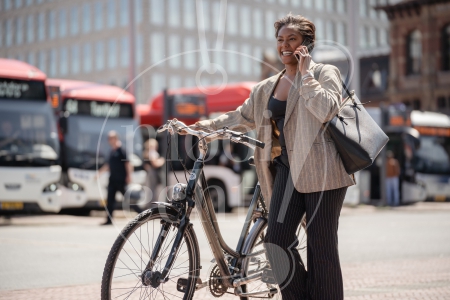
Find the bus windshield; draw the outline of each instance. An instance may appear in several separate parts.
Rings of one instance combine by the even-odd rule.
[[[421,144],[416,154],[415,161],[415,167],[416,171],[420,173],[435,174],[450,174],[450,137],[438,136],[430,136],[422,135],[420,139],[421,140]]]
[[[56,164],[59,156],[59,145],[56,127],[52,109],[47,102],[25,101],[0,100],[0,166],[46,166]]]
[[[98,165],[99,169],[108,159],[111,148],[108,143],[107,136],[109,131],[114,130],[118,133],[124,150],[127,151],[127,158],[131,160],[133,165],[137,167],[142,165],[142,138],[139,130],[136,130],[138,126],[137,121],[131,118],[109,118],[105,123],[105,118],[101,118],[83,115],[72,115],[68,118],[67,131],[65,138],[65,157],[67,168],[77,168],[91,170],[95,170]],[[133,155],[129,156],[128,149],[132,149]],[[99,149],[98,158],[97,162],[97,149]]]

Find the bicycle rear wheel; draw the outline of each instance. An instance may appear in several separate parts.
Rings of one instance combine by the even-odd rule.
[[[242,272],[242,276],[246,277],[256,273],[263,272],[264,279],[251,282],[242,287],[244,292],[249,293],[258,293],[262,291],[267,291],[273,289],[278,289],[278,285],[276,283],[271,271],[271,267],[264,246],[264,240],[267,227],[267,223],[265,223],[259,227],[261,228],[256,228],[255,232],[250,232],[244,246],[244,253],[250,254],[250,257],[243,260],[241,266]],[[296,248],[298,251],[306,268],[307,254],[307,235],[305,230],[306,224],[305,216],[297,229],[297,234],[298,244]],[[279,289],[277,294],[266,293],[253,296],[241,297],[241,300],[259,299],[263,298],[270,299],[282,299]]]
[[[105,265],[102,281],[101,300],[109,300],[159,299],[192,299],[195,289],[196,282],[199,275],[199,252],[197,238],[191,225],[186,230],[171,270],[162,283],[158,280],[143,284],[142,275],[150,258],[159,235],[164,225],[168,226],[166,238],[162,244],[154,265],[151,271],[155,274],[162,273],[178,231],[177,225],[167,220],[167,215],[163,217],[158,213],[149,210],[140,214],[123,229],[111,249]]]

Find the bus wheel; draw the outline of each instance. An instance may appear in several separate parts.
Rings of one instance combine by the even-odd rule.
[[[207,181],[208,189],[214,208],[216,212],[224,212],[228,213],[232,211],[232,207],[229,206],[228,202],[228,198],[225,185],[221,180],[215,179],[211,179]]]

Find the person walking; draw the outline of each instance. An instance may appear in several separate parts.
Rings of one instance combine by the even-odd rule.
[[[387,204],[390,206],[397,206],[400,204],[399,193],[399,186],[400,166],[398,160],[394,158],[394,154],[390,149],[386,153],[387,160],[386,161],[386,188]]]
[[[103,165],[98,171],[97,178],[103,173],[109,171],[110,173],[107,191],[107,204],[106,206],[108,215],[106,221],[101,225],[108,225],[112,224],[112,218],[116,203],[116,193],[119,192],[124,196],[126,187],[131,181],[131,175],[133,171],[133,167],[126,157],[125,151],[122,148],[122,144],[118,134],[115,130],[108,133],[108,142],[111,148],[111,150],[108,162]],[[139,214],[141,211],[137,206],[132,206]]]
[[[150,207],[150,204],[158,199],[157,194],[158,196],[157,190],[158,184],[161,184],[161,180],[159,172],[160,168],[164,165],[165,159],[159,155],[158,150],[158,143],[156,139],[151,138],[145,142],[144,147],[144,162],[143,166],[147,173],[146,183],[148,188],[151,190],[147,192],[147,207]]]
[[[303,16],[289,14],[275,22],[276,50],[286,69],[273,76],[256,84],[247,100],[235,110],[209,120],[200,121],[190,127],[197,130],[206,127],[216,130],[226,127],[243,133],[256,129],[257,139],[265,143],[265,149],[256,148],[254,155],[257,173],[263,196],[269,208],[268,228],[265,239],[266,248],[270,264],[284,300],[294,299],[337,300],[343,299],[343,283],[338,250],[338,220],[348,186],[355,184],[353,176],[347,174],[333,141],[324,124],[337,114],[342,99],[340,71],[332,65],[324,65],[317,81],[313,75],[317,64],[313,62],[309,52],[313,50],[315,39],[315,25]],[[307,272],[296,248],[297,242],[296,231],[305,213],[308,221],[307,230]]]

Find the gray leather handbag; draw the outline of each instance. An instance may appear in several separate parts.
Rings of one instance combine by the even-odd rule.
[[[389,139],[383,131],[367,112],[359,100],[354,95],[354,91],[349,92],[344,82],[342,82],[344,89],[348,96],[342,103],[338,113],[327,125],[327,129],[335,143],[337,150],[340,155],[344,166],[348,174],[352,174],[370,166],[387,143]],[[314,76],[317,81],[324,65],[320,64],[314,69]]]

